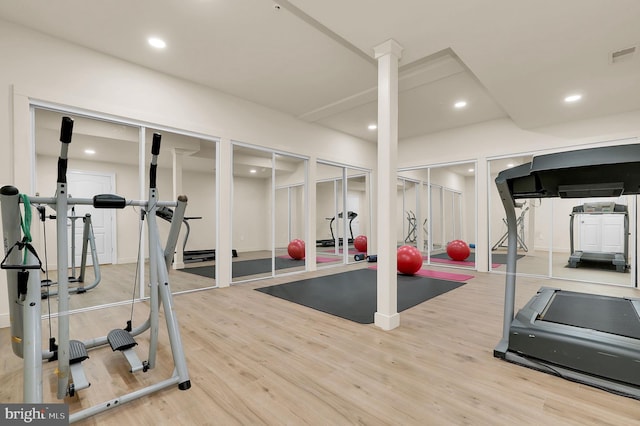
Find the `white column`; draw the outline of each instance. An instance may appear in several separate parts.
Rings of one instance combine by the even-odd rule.
[[[374,318],[375,325],[385,330],[390,330],[399,326],[400,318],[397,309],[397,252],[395,231],[398,218],[396,214],[397,160],[398,126],[398,63],[403,48],[395,41],[391,39],[374,48],[375,56],[378,61],[378,130],[377,193],[378,197],[377,206],[377,240],[378,244],[377,283],[377,311]]]
[[[222,138],[218,144],[217,165],[218,204],[217,208],[218,216],[217,230],[218,240],[216,248],[216,285],[219,287],[229,287],[232,280],[231,268],[232,256],[232,214],[233,206],[232,187],[233,183],[232,166],[232,147],[230,139]]]
[[[172,169],[173,191],[173,195],[172,200],[177,200],[178,196],[183,194],[183,161],[185,153],[184,150],[177,148],[172,148],[172,158],[173,164]],[[173,269],[184,269],[183,250],[183,246],[182,242],[184,237],[184,233],[186,230],[181,227],[181,237],[178,241],[174,258]],[[188,204],[186,216],[189,216],[188,211]]]

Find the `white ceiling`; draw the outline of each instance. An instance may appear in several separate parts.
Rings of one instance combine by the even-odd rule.
[[[399,130],[401,139],[508,116],[519,126],[526,129],[640,109],[640,0],[540,0],[532,1],[496,0],[400,0],[390,1],[352,0],[301,0],[279,1],[279,10],[272,0],[116,0],[101,2],[81,0],[22,0],[18,2],[0,2],[0,18],[30,27],[40,32],[156,70],[190,80],[371,141],[376,141],[376,134],[365,127],[376,120],[377,70],[372,48],[393,37],[404,48],[400,64]],[[610,53],[633,46],[639,47],[630,58],[611,64]],[[163,51],[152,50],[145,41],[151,34],[164,38],[169,46]],[[561,99],[574,91],[583,94],[582,102],[566,106]],[[460,111],[451,107],[457,99],[466,99],[469,105]]]

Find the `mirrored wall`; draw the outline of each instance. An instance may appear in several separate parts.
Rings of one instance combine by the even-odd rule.
[[[235,283],[281,275],[301,272],[305,270],[307,261],[304,248],[300,248],[305,242],[307,198],[306,193],[307,169],[308,160],[304,157],[270,150],[237,142],[233,142],[233,225],[232,236],[233,246],[232,281]],[[293,241],[298,250],[289,250],[289,246]]]
[[[318,267],[341,265],[356,262],[354,255],[359,254],[366,255],[368,238],[370,234],[371,224],[370,171],[337,164],[319,161],[317,165],[316,198],[316,235],[317,261]]]
[[[622,285],[634,285],[635,277],[637,196],[623,196],[615,198],[597,198],[567,199],[553,198],[520,200],[516,207],[517,225],[517,274],[558,278],[586,282]],[[494,182],[499,171],[532,161],[532,154],[489,160],[489,193],[490,197],[489,212],[491,255],[490,270],[506,272],[507,232],[504,210]]]
[[[397,245],[414,245],[422,252],[426,264],[448,267],[475,269],[475,249],[477,214],[475,162],[406,169],[398,171],[397,204],[398,208],[397,215],[401,219],[397,226]],[[452,258],[447,251],[448,244],[455,240],[463,241],[469,248],[469,253],[463,258]]]
[[[63,115],[74,119],[73,137],[68,152],[68,194],[75,198],[91,198],[97,194],[117,194],[128,199],[146,199],[148,195],[148,182],[151,142],[154,132],[162,134],[161,150],[158,167],[158,190],[160,199],[166,201],[175,200],[174,191],[188,196],[187,216],[200,217],[189,221],[192,230],[187,237],[187,220],[183,225],[178,244],[180,251],[198,249],[202,247],[215,248],[215,155],[217,143],[214,139],[114,119],[38,106],[32,106],[32,116],[34,133],[33,184],[32,193],[42,196],[54,196],[56,191],[57,161],[60,151],[60,126]],[[70,306],[73,310],[140,299],[144,296],[145,268],[137,268],[137,261],[147,259],[146,223],[141,220],[141,209],[131,207],[117,210],[95,209],[90,206],[76,206],[68,211],[69,265],[70,288],[85,287],[89,291],[74,293],[70,298]],[[56,311],[56,267],[57,249],[55,219],[56,211],[46,206],[31,226],[34,239],[46,265],[42,280],[50,280],[51,284],[42,291],[51,295],[43,303],[44,310]],[[179,287],[173,286],[171,291],[178,292],[215,286],[214,280],[196,279]],[[170,215],[158,220],[161,239],[164,245],[170,224]],[[90,221],[91,238],[84,232],[88,216]],[[86,266],[82,269],[82,259],[86,255]],[[88,246],[83,257],[83,242]],[[24,192],[29,192],[30,188],[20,188]],[[96,244],[93,250],[90,238]]]

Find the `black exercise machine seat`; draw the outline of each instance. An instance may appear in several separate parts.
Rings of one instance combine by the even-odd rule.
[[[625,194],[640,194],[640,144],[630,144],[571,151],[537,156],[529,163],[499,172],[495,182],[506,212],[508,231],[508,243],[503,334],[502,339],[494,350],[494,356],[529,367],[557,374],[570,379],[628,396],[640,399],[640,336],[633,330],[640,330],[640,299],[623,299],[568,292],[556,289],[543,288],[514,316],[517,238],[516,200],[521,199],[558,197],[567,198],[615,197]],[[591,315],[589,322],[585,322],[584,311]],[[602,310],[616,313],[612,315],[600,315]],[[599,317],[603,324],[595,324]]]

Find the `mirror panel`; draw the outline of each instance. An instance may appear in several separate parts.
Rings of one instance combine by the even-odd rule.
[[[399,209],[398,214],[403,219],[398,226],[398,245],[407,244],[415,246],[422,251],[425,259],[430,264],[436,266],[468,268],[475,268],[475,256],[474,243],[476,236],[476,191],[475,162],[432,167],[426,167],[399,171],[398,198]],[[446,250],[447,244],[454,240],[463,240],[470,248],[470,255],[463,260],[451,259]]]
[[[252,279],[269,277],[273,275],[272,229],[273,225],[272,216],[272,177],[273,161],[271,152],[256,149],[240,145],[234,143],[233,148],[233,223],[232,236],[233,248],[238,254],[238,258],[233,258],[232,269],[232,283]]]
[[[347,207],[348,217],[348,234],[351,241],[349,245],[349,255],[347,258],[347,263],[356,263],[355,254],[366,254],[370,250],[368,244],[370,233],[371,219],[370,215],[369,182],[369,173],[358,170],[347,168]]]
[[[275,176],[274,228],[275,274],[278,275],[305,271],[306,252],[304,248],[307,244],[305,240],[306,217],[305,212],[305,182],[307,171],[307,160],[296,157],[280,154],[274,154]]]
[[[343,264],[345,261],[345,257],[342,247],[342,239],[344,231],[344,223],[342,219],[343,203],[342,189],[343,187],[343,168],[334,165],[318,163],[317,168],[316,197],[316,236],[317,256],[327,260],[322,263],[322,266],[328,265]]]
[[[57,175],[57,159],[60,153],[60,124],[63,116],[71,116],[74,120],[74,131],[68,154],[68,193],[75,198],[90,198],[99,193],[115,193],[130,199],[140,199],[139,186],[130,183],[139,181],[139,128],[103,120],[34,107],[35,166],[34,193],[48,197],[55,196]],[[131,235],[139,235],[139,214],[132,208],[117,210],[97,210],[90,206],[76,206],[68,211],[68,215],[79,219],[69,219],[69,276],[76,278],[83,277],[84,283],[71,282],[70,287],[93,287],[86,292],[71,295],[69,305],[71,310],[130,300],[136,286],[136,298],[140,297],[139,288],[136,284],[135,265],[137,258],[137,244],[131,244]],[[53,208],[45,207],[45,222],[39,221],[34,213],[32,232],[37,249],[42,253],[47,272],[41,279],[56,282],[57,235]],[[87,264],[84,274],[80,271],[84,223],[83,217],[90,213],[100,274],[97,281],[95,272],[89,243],[87,254]],[[112,264],[127,264],[122,269],[128,270],[127,279],[113,277],[109,272]],[[57,311],[57,298],[53,296],[43,302],[43,313]],[[50,293],[57,293],[56,285],[48,286]],[[71,251],[75,251],[75,256],[71,257]],[[21,188],[25,193],[29,188]]]
[[[216,220],[216,142],[172,132],[149,128],[145,130],[145,151],[150,153],[154,132],[161,135],[161,154],[158,158],[157,181],[159,199],[172,202],[180,195],[187,195],[188,203],[177,244],[174,266],[184,273],[190,273],[194,275],[191,280],[179,280],[180,284],[171,284],[174,293],[212,287],[216,286],[215,279]],[[172,219],[167,215],[161,214],[158,221],[161,243],[165,245]],[[145,177],[148,181],[148,172]]]

